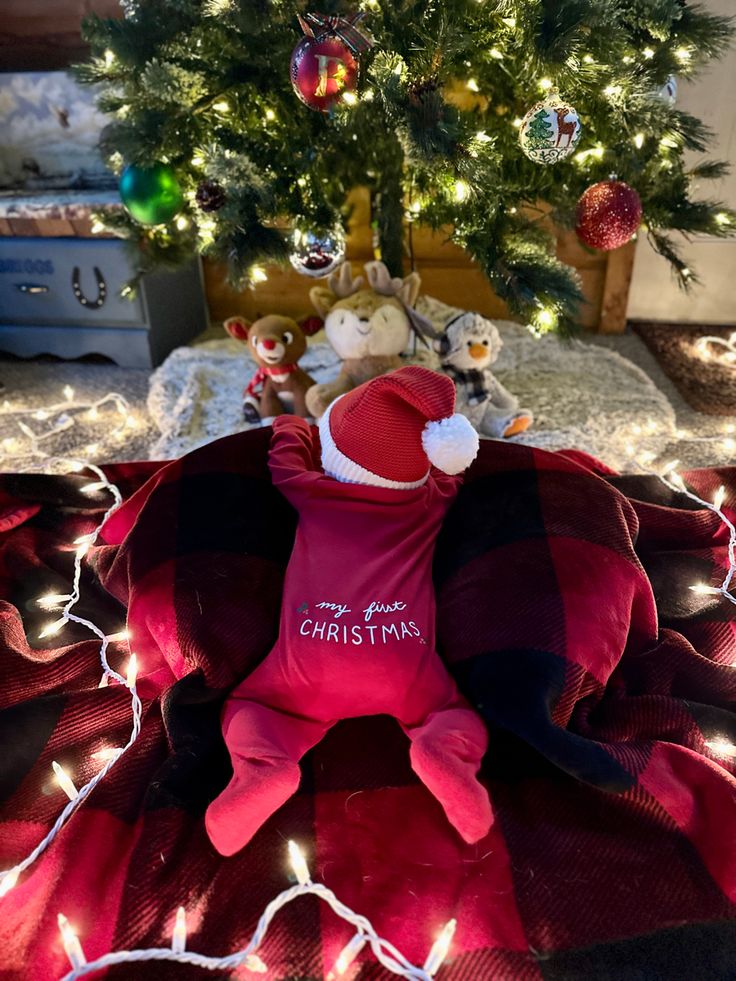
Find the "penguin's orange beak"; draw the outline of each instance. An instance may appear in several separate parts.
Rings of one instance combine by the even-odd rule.
[[[481,344],[473,344],[469,349],[469,353],[471,357],[478,360],[484,357],[488,352],[488,348]]]

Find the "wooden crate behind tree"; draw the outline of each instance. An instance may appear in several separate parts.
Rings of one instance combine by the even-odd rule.
[[[422,278],[423,291],[451,305],[474,309],[491,318],[507,318],[511,317],[505,303],[498,298],[480,269],[461,248],[447,241],[446,236],[414,222],[412,238],[415,265]],[[582,246],[573,232],[557,230],[557,255],[563,261],[575,267],[581,276],[586,302],[581,309],[580,321],[585,328],[606,333],[617,333],[625,330],[627,301],[635,248],[634,242],[610,253],[591,252]],[[205,277],[210,310],[213,320],[222,320],[236,313],[253,319],[271,311],[297,317],[310,313],[309,291],[315,281],[299,274],[290,268],[268,267],[268,280],[257,284],[254,289],[238,292],[226,284],[224,267],[218,263],[205,262]],[[347,241],[347,255],[357,275],[363,263],[374,258],[369,196],[367,189],[357,189],[349,197],[352,208]],[[409,270],[409,260],[407,256],[405,272]]]

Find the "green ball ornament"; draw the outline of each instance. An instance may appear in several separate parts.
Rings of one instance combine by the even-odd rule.
[[[153,226],[168,223],[180,210],[184,201],[182,192],[173,169],[164,164],[158,163],[148,167],[129,165],[124,169],[119,182],[119,193],[126,208],[133,218],[141,224]]]

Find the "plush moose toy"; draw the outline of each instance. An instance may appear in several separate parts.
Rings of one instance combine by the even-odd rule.
[[[391,277],[385,265],[378,261],[365,264],[368,287],[363,286],[363,277],[352,278],[350,264],[346,261],[328,279],[328,288],[316,286],[310,291],[310,298],[319,315],[323,317],[327,339],[341,360],[341,370],[333,382],[316,385],[307,393],[307,408],[312,416],[319,418],[334,399],[364,382],[401,366],[401,354],[408,345],[412,330],[422,338],[428,325],[414,308],[421,282],[419,275],[415,271],[403,279]]]
[[[497,359],[503,342],[494,323],[477,313],[464,312],[450,320],[435,343],[443,369],[454,381],[456,388],[457,408],[472,424],[479,433],[492,437],[509,437],[525,431],[533,422],[532,412],[519,408],[519,402],[492,374],[490,367]]]
[[[278,640],[263,662],[230,694],[222,713],[222,731],[234,766],[231,782],[207,809],[205,823],[210,839],[221,854],[230,856],[246,845],[263,823],[298,789],[301,758],[339,719],[384,713],[395,717],[410,739],[410,763],[464,840],[473,844],[487,833],[494,819],[488,793],[476,777],[488,742],[485,725],[459,692],[435,649],[435,602],[431,570],[436,535],[461,483],[459,475],[474,459],[480,441],[466,418],[453,414],[455,390],[450,378],[419,366],[408,366],[363,384],[332,403],[319,422],[319,443],[306,420],[283,414],[274,419],[269,464],[273,482],[300,514],[296,538],[285,576]]]
[[[253,424],[264,423],[288,410],[280,396],[288,393],[293,403],[293,412],[301,417],[309,415],[305,400],[306,391],[316,383],[297,363],[306,350],[306,335],[311,335],[321,328],[322,322],[316,318],[309,318],[300,325],[291,318],[270,314],[251,323],[239,316],[228,318],[224,323],[224,328],[234,339],[247,343],[250,354],[259,366],[243,393],[243,411],[245,422]]]

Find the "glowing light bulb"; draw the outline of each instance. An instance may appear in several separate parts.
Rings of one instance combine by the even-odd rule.
[[[730,216],[724,212],[719,212],[714,216],[715,222],[721,225],[726,225],[730,224]]]
[[[736,448],[736,441],[732,438],[728,437],[723,440],[723,448],[728,452],[733,452]]]
[[[676,49],[674,53],[676,58],[681,64],[685,64],[689,62],[692,57],[692,53],[690,49],[683,46]]]
[[[543,306],[534,314],[533,319],[535,325],[540,331],[545,332],[553,329],[556,327],[558,320],[557,314],[553,308]]]
[[[136,428],[138,424],[136,417],[131,414],[128,414],[125,419],[125,423],[128,428]]]
[[[77,970],[87,963],[79,938],[67,919],[62,913],[59,913],[57,919],[58,925],[61,935],[64,948],[67,956],[73,968]]]
[[[76,556],[81,559],[87,554],[91,546],[91,542],[83,542],[76,548]]]
[[[71,401],[74,397],[75,391],[73,387],[69,385],[65,385],[63,389],[63,395],[67,401]]]
[[[732,433],[736,432],[736,425],[732,424],[728,424],[724,426],[724,432],[728,434],[732,434]]]
[[[99,444],[95,443],[91,443],[86,446],[85,451],[86,455],[91,456],[95,456],[99,451]]]
[[[637,149],[641,149],[644,143],[644,138],[645,140],[644,134],[640,132],[636,134],[633,140],[634,144]]]
[[[38,598],[36,602],[38,606],[45,610],[52,610],[61,608],[67,601],[71,599],[71,596],[66,594],[53,593],[50,593]]]
[[[457,202],[463,202],[469,196],[469,186],[465,181],[459,180],[455,182],[454,189],[454,197]]]
[[[55,761],[52,761],[52,766],[58,784],[70,800],[74,800],[78,795],[78,791],[74,783],[62,766]]]
[[[423,968],[426,973],[432,976],[437,972],[447,956],[457,927],[457,920],[451,919],[443,928],[431,949]]]
[[[189,219],[182,215],[178,217],[176,221],[176,225],[177,229],[182,230],[186,229],[190,225]]]
[[[6,895],[17,883],[19,876],[19,871],[15,869],[11,869],[4,873],[0,882],[0,898]]]
[[[263,268],[259,266],[253,266],[251,270],[251,279],[255,282],[265,282],[268,278],[267,274]]]
[[[650,59],[654,57],[655,51],[650,47],[645,47],[642,52],[642,54],[646,59]]]
[[[67,622],[67,617],[63,617],[47,625],[39,632],[38,637],[40,639],[55,635],[64,627]]]
[[[293,840],[289,840],[288,844],[289,860],[297,880],[300,885],[307,885],[311,881],[308,867],[302,851],[299,847]]]
[[[98,685],[98,689],[106,688],[109,684],[109,677],[106,671],[102,676]]]
[[[545,77],[539,81],[539,88],[546,91],[552,88],[553,83],[550,79]]]
[[[506,17],[502,18],[502,22],[508,27],[512,29],[516,27],[516,18],[512,16],[510,17]]]
[[[492,47],[489,52],[490,56],[496,60],[500,60],[504,58],[504,54],[498,48]]]
[[[270,122],[275,120],[276,115],[273,109],[267,108],[265,111],[265,116],[266,120]]]
[[[686,279],[690,277],[691,275],[691,270],[687,267],[685,267],[681,269],[681,274],[682,278]]]
[[[606,86],[603,91],[605,95],[609,97],[613,97],[621,94],[622,90],[622,86],[615,84],[611,84]]]
[[[174,953],[183,953],[186,948],[186,912],[183,906],[177,908],[175,923],[173,931],[171,948]]]
[[[327,981],[333,981],[337,978],[342,977],[356,958],[367,942],[365,936],[361,933],[357,933],[343,949],[336,960],[333,970],[327,975]]]
[[[124,750],[120,747],[104,747],[92,754],[93,759],[106,763],[119,757]]]
[[[356,94],[350,91],[345,91],[342,95],[342,100],[348,105],[352,106],[356,104],[358,100]]]
[[[517,117],[512,121],[512,125],[516,128],[520,128],[523,122],[523,120],[521,117]]]
[[[101,490],[104,490],[108,485],[106,481],[96,481],[98,482],[93,482],[86,485],[81,488],[82,492],[88,495],[92,495],[96,493]]]
[[[259,956],[255,954],[251,954],[246,959],[244,963],[247,970],[254,973],[266,973],[268,969],[267,966]]]
[[[126,684],[131,689],[135,687],[138,670],[137,657],[135,653],[131,653],[128,663],[126,673]]]
[[[475,141],[482,143],[487,143],[492,141],[492,138],[484,131],[478,131],[475,135]]]
[[[220,100],[212,104],[214,109],[218,112],[223,113],[227,113],[230,111],[230,107],[229,103],[225,100]]]
[[[717,755],[727,757],[736,757],[736,745],[722,737],[718,737],[714,739],[705,741],[705,745],[713,752]]]
[[[701,583],[690,585],[689,589],[699,595],[717,595],[721,593],[721,589],[720,588]]]
[[[473,78],[467,80],[466,86],[470,91],[477,92],[479,91],[478,82]]]
[[[594,62],[594,60],[593,56],[589,54],[585,54],[582,59],[582,61],[586,64],[590,64]]]
[[[107,68],[111,67],[114,62],[115,58],[114,52],[110,49],[106,49],[104,53],[104,61]]]

